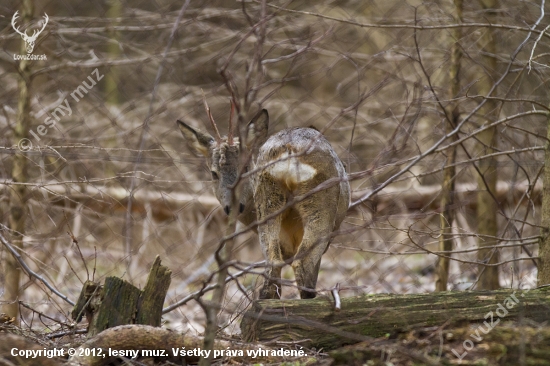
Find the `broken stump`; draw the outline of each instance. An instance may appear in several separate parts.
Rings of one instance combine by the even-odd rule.
[[[89,324],[88,334],[93,336],[108,328],[129,324],[138,324],[149,325],[159,327],[161,322],[162,308],[171,280],[171,271],[166,266],[162,266],[159,256],[157,256],[149,273],[145,287],[142,291],[129,283],[117,277],[107,277],[103,286],[88,280],[84,285],[78,300],[71,314],[73,319],[78,322],[82,319],[82,315],[86,314]]]

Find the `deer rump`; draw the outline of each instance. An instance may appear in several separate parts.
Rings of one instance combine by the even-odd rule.
[[[231,120],[229,126],[229,135],[222,139],[205,102],[207,114],[216,132],[215,138],[178,120],[179,127],[189,147],[196,155],[205,157],[214,183],[214,191],[227,215],[233,206],[240,208],[238,218],[244,225],[259,222],[257,230],[261,247],[267,261],[264,284],[260,292],[260,298],[280,298],[281,267],[288,263],[292,264],[301,298],[312,298],[316,296],[315,290],[321,259],[329,244],[332,232],[340,227],[349,206],[350,189],[344,166],[328,142],[320,132],[311,128],[292,128],[284,130],[268,138],[269,115],[265,109],[258,112],[247,126],[247,141],[243,144],[233,136]],[[239,173],[247,169],[241,165],[251,153],[257,156],[253,171],[237,185]]]
[[[258,230],[261,246],[267,259],[274,266],[267,271],[268,278],[279,279],[281,266],[291,260],[302,299],[315,297],[315,288],[322,254],[327,250],[332,232],[338,229],[346,214],[349,204],[350,191],[344,166],[328,142],[319,131],[309,128],[291,128],[272,135],[259,150],[255,168],[258,172],[251,177],[257,219],[261,222],[268,220],[259,226]],[[260,298],[280,298],[279,286],[273,281],[267,280],[260,294]],[[320,185],[328,180],[327,185],[321,189]]]

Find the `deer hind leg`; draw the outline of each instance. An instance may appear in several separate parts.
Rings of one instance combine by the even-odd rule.
[[[265,257],[268,263],[266,267],[264,283],[259,296],[260,299],[279,299],[281,296],[281,287],[280,283],[282,267],[284,263],[278,238],[281,224],[281,218],[277,217],[260,229],[260,240]],[[264,240],[261,236],[265,236]]]
[[[292,264],[301,299],[315,298],[316,294],[315,290],[322,256],[328,244],[328,234],[326,239],[317,237],[319,233],[312,234],[307,228],[299,250],[298,251]]]
[[[316,297],[315,291],[321,259],[329,244],[330,240],[330,235],[333,229],[336,211],[336,205],[332,205],[330,200],[316,198],[314,194],[313,196],[296,205],[296,209],[300,212],[304,222],[304,233],[302,241],[294,258],[292,265],[299,290],[301,299],[313,298]]]
[[[284,263],[283,257],[281,249],[280,235],[282,219],[282,215],[280,214],[260,225],[258,229],[260,244],[265,258],[267,262],[264,283],[259,295],[259,299],[277,299],[281,297],[281,287],[280,283],[281,275],[281,270]],[[281,209],[286,203],[286,198],[283,190],[275,185],[271,184],[260,185],[260,187],[269,187],[269,192],[264,191],[260,188],[256,193],[256,197],[260,196],[265,199],[256,199],[257,212],[259,221]]]

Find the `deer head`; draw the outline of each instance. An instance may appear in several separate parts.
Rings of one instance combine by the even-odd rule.
[[[245,217],[253,208],[252,193],[249,182],[244,182],[236,188],[236,184],[241,174],[248,170],[250,155],[247,150],[252,145],[242,144],[238,138],[234,136],[234,125],[232,116],[234,107],[232,103],[231,109],[228,133],[227,137],[221,137],[205,100],[205,107],[208,118],[215,132],[214,138],[209,134],[194,128],[182,121],[178,120],[178,125],[185,139],[190,150],[197,156],[204,156],[208,167],[211,173],[215,193],[226,214],[229,214],[232,206],[233,198],[238,200],[239,215],[246,210]],[[249,122],[249,127],[259,124],[266,127],[255,129],[267,133],[268,114],[266,110],[262,110]],[[239,221],[245,221],[244,217],[240,217]]]
[[[16,20],[18,17],[18,11],[12,16],[12,26],[15,31],[20,34],[22,38],[26,44],[26,49],[27,53],[32,53],[35,45],[35,42],[37,38],[45,28],[47,24],[49,19],[47,14],[45,13],[43,22],[41,30],[34,30],[32,36],[28,36],[25,29],[24,33],[19,30],[19,27],[16,26]]]

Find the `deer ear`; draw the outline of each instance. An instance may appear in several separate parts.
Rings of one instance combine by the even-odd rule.
[[[206,133],[204,133],[197,129],[195,129],[187,124],[177,119],[177,123],[185,139],[188,146],[193,153],[198,156],[204,155],[202,156],[208,157],[209,153],[209,149],[214,140],[213,137]]]
[[[247,126],[247,131],[246,144],[248,148],[258,148],[266,142],[268,135],[269,116],[266,109],[262,109],[250,121]]]

